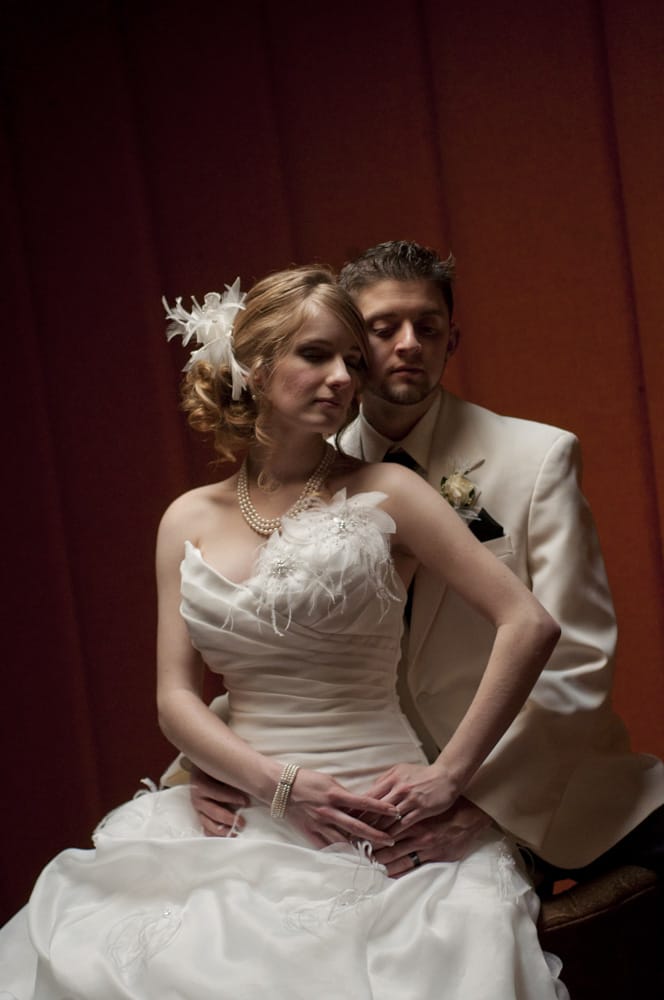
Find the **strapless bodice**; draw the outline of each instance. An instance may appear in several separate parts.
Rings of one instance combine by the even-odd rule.
[[[282,522],[282,533],[275,533],[261,549],[250,579],[234,584],[207,563],[200,549],[188,542],[182,564],[182,612],[194,644],[212,670],[222,674],[229,694],[230,725],[265,754],[356,748],[359,733],[373,747],[413,738],[399,708],[394,684],[400,652],[404,588],[394,570],[389,551],[389,535],[394,529],[393,520],[379,506],[385,495],[375,492],[347,498],[344,490],[328,504],[320,504]]]

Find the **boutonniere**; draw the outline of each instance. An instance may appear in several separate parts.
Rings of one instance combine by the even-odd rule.
[[[483,464],[484,458],[472,463],[457,463],[451,472],[441,478],[439,492],[458,513],[464,518],[470,520],[478,517],[477,512],[473,509],[476,505],[480,495],[480,491],[476,484],[468,478],[469,474]]]

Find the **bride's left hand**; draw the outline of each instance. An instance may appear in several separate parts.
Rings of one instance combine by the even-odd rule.
[[[450,808],[462,792],[450,774],[444,767],[438,763],[433,765],[403,764],[395,765],[378,777],[367,791],[367,795],[388,802],[396,807],[401,817],[399,825],[401,830],[406,829],[426,818],[439,814]]]

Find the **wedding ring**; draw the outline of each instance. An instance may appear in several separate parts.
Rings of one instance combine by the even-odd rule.
[[[408,857],[412,860],[414,869],[418,867],[422,864],[421,860],[417,851],[413,851],[408,853]]]

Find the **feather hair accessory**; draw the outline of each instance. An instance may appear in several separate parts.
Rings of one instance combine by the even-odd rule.
[[[238,311],[245,309],[244,301],[246,293],[240,293],[240,277],[231,286],[227,285],[224,293],[211,292],[206,294],[202,307],[192,295],[192,308],[189,313],[182,305],[182,298],[178,297],[172,309],[164,296],[162,300],[167,316],[171,321],[167,328],[166,334],[169,341],[179,334],[185,347],[192,338],[201,346],[193,351],[184,369],[189,370],[196,361],[206,361],[215,366],[226,365],[231,369],[232,383],[232,398],[235,402],[240,399],[242,391],[247,387],[248,370],[236,360],[232,345],[233,324]]]

